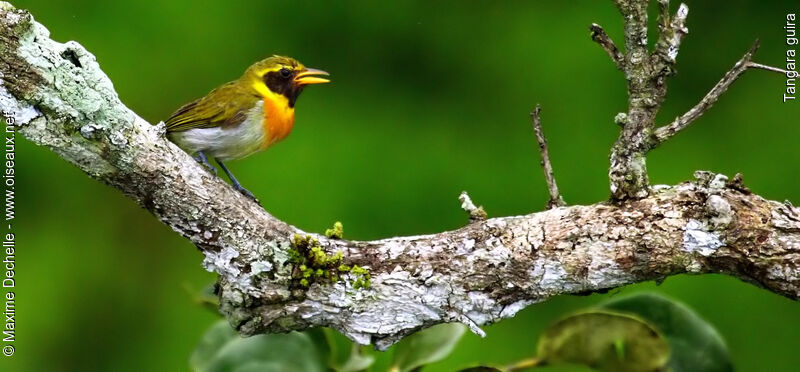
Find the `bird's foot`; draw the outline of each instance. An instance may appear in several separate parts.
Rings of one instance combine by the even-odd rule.
[[[216,162],[220,165],[221,169],[226,173],[228,177],[231,181],[233,188],[252,200],[261,207],[259,200],[255,197],[253,193],[244,188],[239,182],[233,175],[220,159],[215,158]]]
[[[203,152],[199,150],[194,157],[195,160],[202,165],[210,172],[215,175],[217,175],[217,170],[214,166],[210,164],[207,158]]]
[[[234,188],[242,194],[247,197],[253,200],[256,204],[261,205],[259,200],[256,198],[254,194],[240,185],[234,184]]]

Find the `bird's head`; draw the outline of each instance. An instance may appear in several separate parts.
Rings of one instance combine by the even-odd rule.
[[[324,71],[306,67],[296,60],[292,58],[280,56],[272,56],[250,66],[243,77],[259,95],[266,99],[279,95],[287,99],[289,107],[293,107],[299,95],[306,85],[325,83],[330,81],[318,75],[329,75]]]

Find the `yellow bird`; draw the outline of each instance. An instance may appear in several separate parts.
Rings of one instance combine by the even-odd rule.
[[[212,156],[227,175],[236,190],[258,202],[254,195],[243,187],[223,163],[229,160],[240,159],[267,148],[287,137],[292,129],[295,121],[294,108],[297,98],[305,86],[311,84],[326,83],[330,81],[317,75],[329,75],[324,71],[305,67],[295,59],[279,56],[272,56],[251,65],[239,79],[225,84],[213,90],[204,97],[182,106],[165,122],[168,138],[215,174],[216,170],[207,160]]]

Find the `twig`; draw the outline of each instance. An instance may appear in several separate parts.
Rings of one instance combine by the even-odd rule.
[[[658,24],[660,35],[663,35],[667,30],[670,24],[669,4],[669,0],[658,0],[659,9]]]
[[[752,47],[747,52],[723,77],[703,98],[700,102],[684,114],[676,119],[670,124],[657,128],[653,134],[655,145],[662,143],[690,125],[695,120],[705,113],[720,97],[729,87],[736,80],[749,68],[757,68],[782,73],[786,72],[780,69],[752,62],[751,60],[760,45],[757,39]]]
[[[485,211],[482,206],[477,206],[474,204],[466,191],[462,191],[459,197],[459,201],[462,203],[461,208],[469,214],[471,221],[477,221],[484,220],[488,217]]]
[[[528,370],[536,367],[541,365],[542,360],[535,358],[527,358],[529,359],[522,360],[506,367],[505,372],[516,372]]]
[[[688,33],[688,29],[685,25],[689,10],[685,4],[681,4],[673,17],[669,15],[669,0],[658,0],[659,6],[659,19],[658,23],[660,32],[659,40],[653,54],[662,60],[662,68],[671,66],[675,64],[681,42],[684,36]]]
[[[783,74],[787,74],[788,73],[786,70],[771,66],[765,65],[750,61],[747,65],[748,68],[753,68],[766,70]]]
[[[624,54],[619,50],[615,44],[600,25],[593,23],[590,28],[592,40],[598,43],[606,52],[619,69],[622,69],[625,61]]]
[[[535,111],[531,112],[531,116],[533,127],[538,143],[539,150],[542,158],[541,161],[550,197],[547,205],[548,209],[567,205],[566,204],[559,192],[550,161],[548,152],[547,143],[541,127],[541,121],[540,116],[541,106],[537,104]]]

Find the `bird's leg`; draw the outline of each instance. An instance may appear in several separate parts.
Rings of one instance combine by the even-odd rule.
[[[194,159],[202,165],[208,170],[215,175],[217,175],[217,170],[214,166],[210,164],[206,156],[202,151],[198,151],[194,157]]]
[[[261,204],[256,197],[251,192],[244,188],[234,176],[227,168],[222,161],[216,158],[215,157],[215,161],[219,164],[220,168],[224,171],[231,181],[234,188],[235,189],[244,195],[252,199],[258,204]]]

